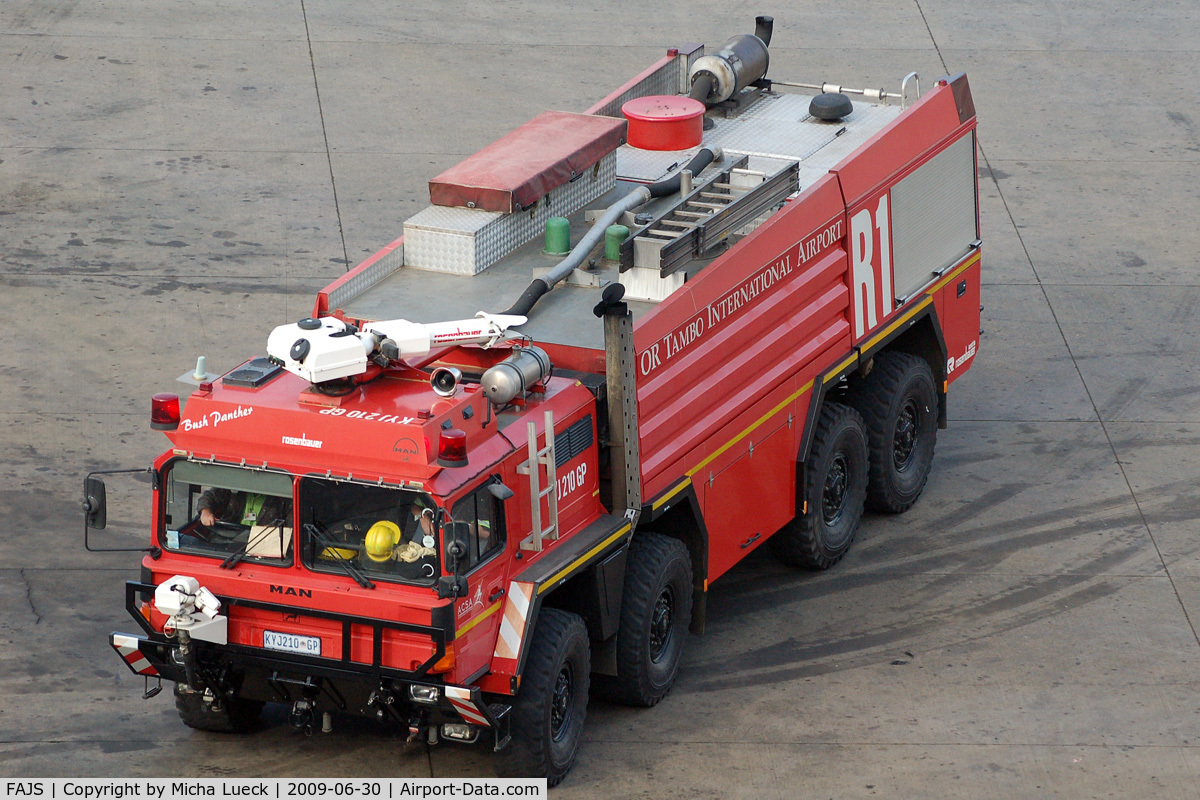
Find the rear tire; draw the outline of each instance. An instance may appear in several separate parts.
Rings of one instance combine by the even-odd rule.
[[[834,402],[825,402],[818,419],[809,457],[805,465],[806,485],[803,501],[807,507],[807,514],[800,508],[798,516],[770,539],[771,550],[783,562],[793,566],[815,569],[827,569],[841,559],[851,546],[861,520],[867,483],[868,457],[867,437],[861,416],[853,408]]]
[[[229,733],[245,733],[252,729],[259,718],[264,706],[264,702],[236,698],[232,700],[222,699],[219,703],[206,701],[205,692],[193,690],[177,682],[174,689],[175,703],[180,718],[185,725],[194,729],[208,732]]]
[[[862,414],[868,435],[870,468],[866,500],[866,508],[885,513],[901,513],[911,508],[921,494],[931,469],[936,441],[938,402],[932,371],[924,359],[907,353],[885,352],[876,357],[873,368],[852,391],[853,404]]]
[[[520,688],[512,712],[510,744],[495,754],[494,768],[499,777],[546,777],[549,787],[558,784],[571,768],[578,752],[585,720],[590,676],[590,646],[586,626],[580,616],[557,609],[545,608],[538,615]]]
[[[687,548],[681,541],[657,533],[646,533],[635,536],[628,555],[616,647],[617,676],[605,682],[606,693],[613,701],[646,708],[657,704],[669,691],[677,675],[687,639],[692,607],[692,568]]]

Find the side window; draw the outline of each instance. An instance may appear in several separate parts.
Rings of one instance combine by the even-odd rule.
[[[456,521],[467,523],[469,530],[467,546],[468,552],[465,560],[464,571],[469,571],[482,562],[488,559],[503,546],[503,517],[498,502],[488,489],[487,483],[454,505],[452,516]]]

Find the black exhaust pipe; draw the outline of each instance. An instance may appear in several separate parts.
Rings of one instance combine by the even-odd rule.
[[[755,23],[756,23],[755,34],[765,45],[769,46],[771,41],[773,29],[773,17],[764,15],[756,16]]]

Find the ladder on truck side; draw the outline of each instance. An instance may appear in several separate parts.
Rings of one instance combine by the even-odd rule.
[[[543,548],[543,541],[554,541],[560,537],[558,514],[556,459],[553,412],[546,410],[544,420],[546,445],[538,450],[538,437],[535,421],[528,422],[528,459],[517,467],[518,474],[529,475],[532,512],[532,532],[519,544],[522,550],[540,552]],[[548,524],[543,528],[541,501],[548,496]],[[541,486],[541,466],[546,467],[546,487]]]

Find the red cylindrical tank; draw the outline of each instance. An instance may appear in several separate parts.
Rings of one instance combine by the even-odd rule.
[[[653,95],[630,100],[623,104],[622,113],[629,121],[627,142],[630,146],[642,149],[661,151],[685,150],[701,145],[703,136],[703,116],[706,108],[702,102],[685,96]]]

